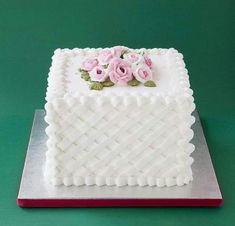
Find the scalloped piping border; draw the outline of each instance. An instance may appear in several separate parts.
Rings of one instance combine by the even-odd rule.
[[[67,177],[62,179],[58,178],[50,179],[50,182],[55,186],[63,185],[68,186],[73,186],[71,185],[80,186],[86,185],[89,186],[95,185],[100,186],[116,186],[120,187],[125,186],[142,186],[140,187],[146,186],[169,187],[177,185],[178,186],[182,186],[190,183],[193,179],[192,175],[188,176],[183,176],[179,175],[177,178],[167,177],[167,178],[145,177],[116,177],[118,178],[108,177],[95,176],[77,177],[75,178],[71,177]]]

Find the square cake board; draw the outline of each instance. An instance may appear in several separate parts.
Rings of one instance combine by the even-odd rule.
[[[161,206],[222,206],[223,200],[214,170],[200,121],[197,111],[192,114],[196,117],[196,121],[192,128],[194,131],[194,137],[192,142],[195,146],[195,151],[191,154],[195,161],[192,166],[194,180],[190,184],[180,187],[176,186],[159,188],[146,186],[142,187],[137,186],[133,187],[129,186],[120,187],[112,186],[82,186],[78,187],[74,186],[53,186],[46,181],[43,175],[43,166],[45,162],[45,157],[47,136],[44,131],[47,125],[44,120],[45,110],[36,110],[27,151],[17,200],[17,204],[21,207],[115,207],[139,207],[144,206],[148,207]]]

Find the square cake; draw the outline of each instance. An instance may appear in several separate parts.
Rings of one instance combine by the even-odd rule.
[[[183,55],[174,49],[133,49],[122,46],[118,46],[110,48],[57,49],[54,53],[48,79],[48,84],[45,109],[46,113],[45,119],[48,124],[46,131],[48,137],[45,169],[45,178],[54,185],[79,186],[83,185],[112,186],[158,186],[158,187],[188,184],[193,179],[191,167],[193,160],[190,155],[194,150],[194,145],[190,143],[193,136],[193,131],[191,127],[195,120],[192,114],[195,108],[193,92],[190,88],[188,72],[183,61]]]

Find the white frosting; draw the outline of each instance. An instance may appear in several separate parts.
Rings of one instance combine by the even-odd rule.
[[[195,107],[189,83],[187,71],[181,54],[174,49],[150,49],[146,50],[152,60],[157,73],[154,79],[157,83],[157,87],[129,87],[117,86],[105,88],[101,91],[89,90],[86,82],[80,78],[78,70],[83,59],[90,54],[95,53],[98,49],[66,49],[62,50],[58,49],[55,53],[49,75],[45,109],[47,114],[45,118],[48,124],[46,131],[49,138],[47,144],[48,148],[46,166],[46,176],[55,185],[63,184],[67,186],[72,185],[90,185],[145,186],[168,186],[188,184],[192,179],[191,165],[193,161],[190,155],[194,149],[193,145],[189,143],[193,136],[193,132],[190,127],[195,122],[191,114]]]

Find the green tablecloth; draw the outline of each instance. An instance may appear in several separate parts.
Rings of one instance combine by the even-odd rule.
[[[235,147],[235,69],[234,63],[235,57],[235,44],[234,40],[235,32],[234,1],[163,1],[101,1],[46,1],[2,1],[0,3],[0,149],[0,225],[22,225],[26,226],[37,225],[115,225],[232,225],[235,221],[234,169]],[[199,110],[213,161],[224,198],[224,206],[220,208],[108,208],[48,209],[20,209],[15,202],[34,111],[37,107],[43,109],[47,75],[54,49],[58,48],[89,47],[105,47],[114,45],[125,45],[133,48],[146,47],[174,47],[184,54],[190,77],[196,103]]]

